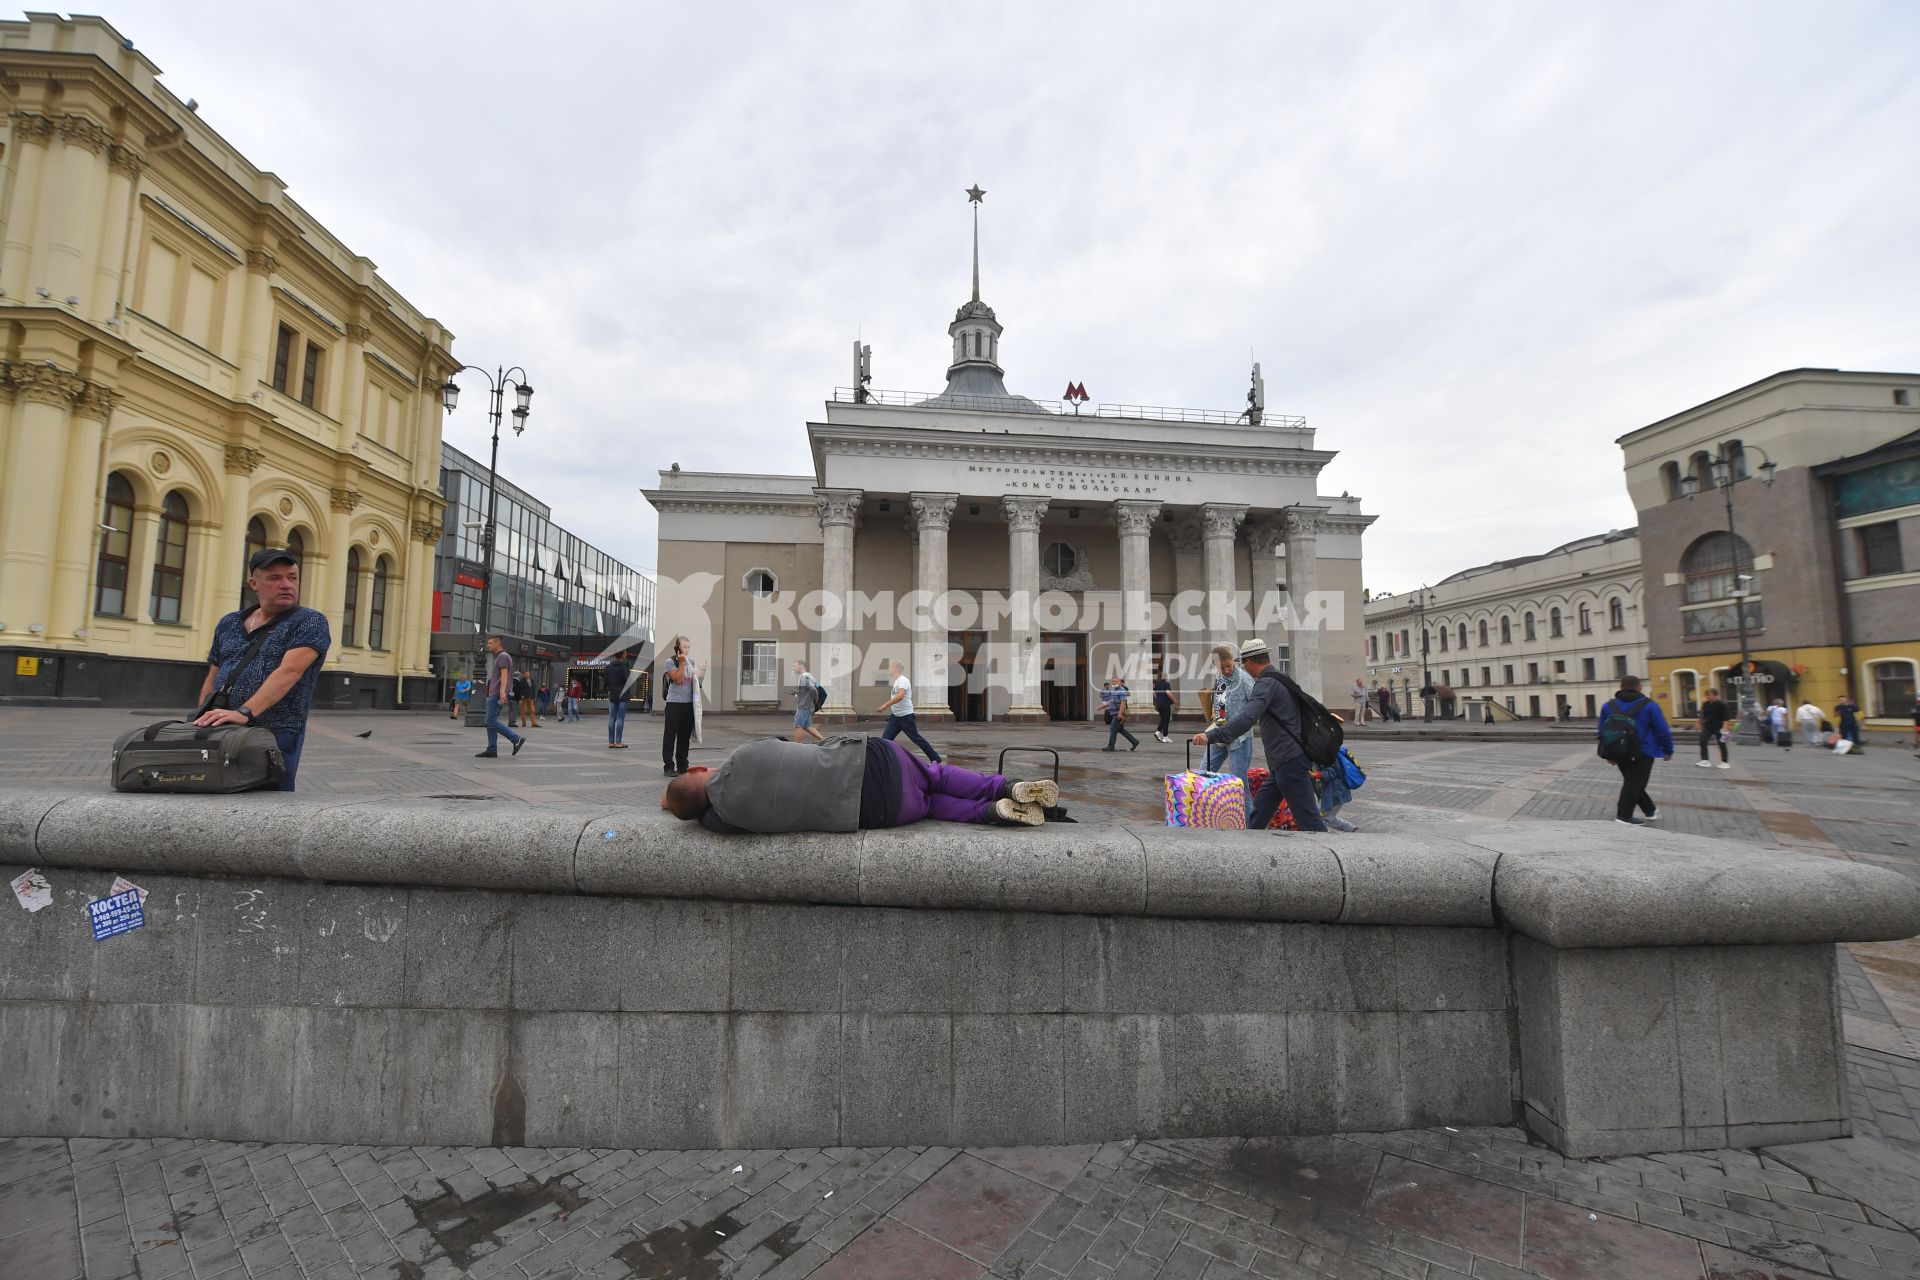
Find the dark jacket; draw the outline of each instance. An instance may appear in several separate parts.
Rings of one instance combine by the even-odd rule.
[[[1661,709],[1655,701],[1636,691],[1621,690],[1600,709],[1596,732],[1597,737],[1611,711],[1616,707],[1632,718],[1639,734],[1643,755],[1656,758],[1670,758],[1675,750],[1670,728]]]
[[[610,702],[625,702],[629,700],[629,684],[631,669],[626,662],[619,660],[611,661],[605,671]]]
[[[1269,664],[1253,682],[1253,690],[1239,710],[1223,725],[1217,725],[1207,730],[1208,741],[1217,744],[1232,742],[1257,726],[1269,771],[1303,754],[1298,739],[1301,729],[1299,710],[1292,695],[1281,680],[1277,669]]]
[[[1153,702],[1156,710],[1170,710],[1173,705],[1170,682],[1163,678],[1153,682]]]
[[[715,770],[708,784],[709,809],[700,816],[701,825],[718,833],[784,833],[804,831],[841,832],[897,825],[902,796],[899,754],[893,743],[864,735],[846,735],[813,746],[776,737],[741,745]]]
[[[1719,732],[1726,724],[1729,718],[1728,704],[1716,698],[1703,703],[1700,708],[1700,726],[1702,731],[1710,734]]]

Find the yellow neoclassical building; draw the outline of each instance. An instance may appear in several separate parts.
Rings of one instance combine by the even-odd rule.
[[[159,69],[102,19],[36,14],[0,25],[0,326],[0,701],[97,701],[112,705],[180,705],[197,693],[214,624],[242,602],[245,557],[253,546],[291,544],[304,555],[306,603],[327,613],[335,638],[315,701],[320,705],[386,706],[434,698],[428,670],[434,548],[441,532],[439,387],[455,367],[450,336],[289,198],[282,180],[254,166],[155,80]]]

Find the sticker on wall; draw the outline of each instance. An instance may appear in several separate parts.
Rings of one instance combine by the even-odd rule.
[[[117,876],[109,891],[111,895],[118,895],[131,890],[138,892],[143,907],[148,895],[148,891],[130,882],[123,876]]]
[[[143,927],[145,923],[140,891],[136,889],[129,890],[89,902],[87,906],[95,940],[100,941]]]
[[[49,881],[35,869],[30,869],[11,880],[10,885],[20,905],[30,913],[38,911],[52,904],[52,896]]]

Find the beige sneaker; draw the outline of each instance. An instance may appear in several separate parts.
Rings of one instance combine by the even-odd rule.
[[[1057,783],[1051,780],[1029,780],[1012,783],[1008,794],[1014,802],[1038,804],[1043,807],[1051,807],[1058,804],[1059,796],[1059,788]]]
[[[993,808],[993,818],[996,824],[1009,825],[1038,826],[1044,824],[1044,813],[1040,805],[1029,803],[1021,803],[1008,798],[1003,798],[996,802]]]

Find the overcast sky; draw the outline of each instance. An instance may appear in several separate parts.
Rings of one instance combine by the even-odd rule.
[[[1379,520],[1366,539],[1367,585],[1389,591],[1632,522],[1616,436],[1785,367],[1920,369],[1920,6],[1912,3],[993,4],[287,4],[120,0],[104,14],[164,70],[164,81],[419,307],[449,325],[465,362],[524,365],[538,391],[527,435],[502,442],[502,472],[550,503],[559,522],[635,566],[654,566],[655,522],[639,492],[660,468],[809,472],[804,423],[848,376],[854,334],[872,344],[876,388],[936,391],[943,385],[949,319],[968,293],[966,186],[983,185],[982,292],[1007,328],[1000,350],[1011,390],[1049,399],[1079,380],[1096,401],[1238,409],[1251,354],[1263,363],[1271,412],[1302,414],[1339,458],[1322,474],[1322,492],[1352,491]],[[447,439],[485,459],[484,398],[471,383]]]

